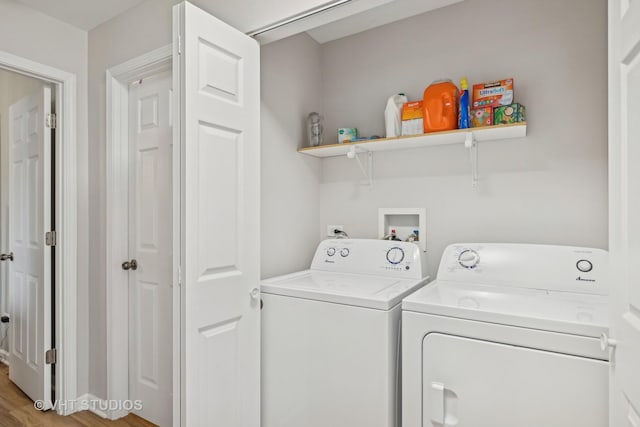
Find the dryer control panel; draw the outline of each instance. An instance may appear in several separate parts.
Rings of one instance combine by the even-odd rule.
[[[441,282],[450,282],[507,286],[536,289],[609,295],[606,281],[608,265],[608,252],[601,249],[563,246],[524,244],[495,244],[460,243],[451,245],[446,248],[440,263],[437,280]]]
[[[311,265],[311,270],[315,270],[359,274],[367,274],[408,279],[421,279],[427,275],[426,268],[420,253],[421,249],[414,243],[407,242],[367,239],[331,239],[320,242]]]

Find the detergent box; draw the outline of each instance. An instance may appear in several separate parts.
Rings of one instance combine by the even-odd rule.
[[[472,108],[487,107],[491,107],[493,108],[506,105],[511,105],[514,101],[514,80],[511,78],[492,82],[482,83],[473,85],[473,101]]]
[[[423,134],[424,131],[423,126],[424,123],[423,101],[414,101],[412,102],[408,102],[403,105],[402,112],[402,136],[409,135]]]
[[[493,110],[494,120],[494,124],[509,124],[522,122],[526,121],[525,108],[522,104],[516,103],[510,105],[497,107]]]
[[[489,126],[493,125],[493,107],[481,107],[477,108],[471,109],[471,119],[472,127],[476,127]]]

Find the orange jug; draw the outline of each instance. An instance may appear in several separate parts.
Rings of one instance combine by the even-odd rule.
[[[426,88],[424,92],[423,109],[423,125],[425,133],[431,132],[451,130],[457,129],[458,121],[458,87],[450,80],[439,80],[434,82]]]

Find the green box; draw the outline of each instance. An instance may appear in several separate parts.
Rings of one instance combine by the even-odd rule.
[[[339,128],[338,131],[338,143],[341,143],[348,142],[357,138],[358,137],[358,133],[357,128]]]
[[[494,125],[519,123],[526,121],[525,108],[522,104],[516,103],[511,104],[494,108]]]

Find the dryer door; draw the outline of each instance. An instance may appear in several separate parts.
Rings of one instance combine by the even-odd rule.
[[[498,427],[527,427],[531,426],[560,427],[566,426],[601,427],[608,424],[608,365],[604,361],[436,333],[430,333],[423,342],[423,426]]]

